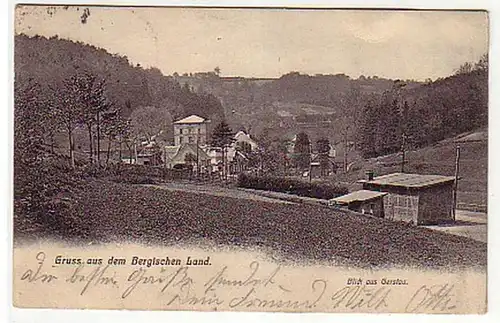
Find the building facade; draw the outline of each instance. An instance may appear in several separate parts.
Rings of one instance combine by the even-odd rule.
[[[332,206],[345,207],[350,210],[367,215],[382,218],[384,217],[384,198],[388,193],[365,190],[360,190],[333,199],[329,201],[329,205]]]
[[[384,218],[399,221],[409,222],[417,225],[436,224],[453,220],[453,194],[455,178],[450,176],[410,174],[402,173],[394,173],[387,175],[381,176],[360,181],[363,185],[363,189],[368,190],[387,193],[384,197]]]
[[[184,118],[173,123],[174,129],[174,146],[180,146],[184,144],[197,144],[201,146],[207,144],[207,142],[210,130],[210,120],[205,119],[199,116],[191,115],[191,116]]]

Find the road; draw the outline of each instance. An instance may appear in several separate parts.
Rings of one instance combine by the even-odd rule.
[[[453,224],[441,225],[426,226],[427,228],[452,234],[467,237],[479,241],[487,243],[487,213],[476,212],[461,210],[457,210],[457,214],[456,217],[457,223]]]

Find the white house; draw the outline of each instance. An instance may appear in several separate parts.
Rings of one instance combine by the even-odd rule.
[[[199,116],[195,115],[192,115],[177,121],[173,122],[174,130],[174,145],[179,146],[183,144],[195,144],[204,145],[206,144],[210,129],[209,130],[210,121]]]

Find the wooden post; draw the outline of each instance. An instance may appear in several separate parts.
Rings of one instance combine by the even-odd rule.
[[[456,221],[456,212],[457,198],[457,194],[459,175],[459,169],[460,151],[460,147],[461,146],[457,145],[456,150],[455,173],[455,179],[453,193],[453,221]]]
[[[347,173],[347,128],[344,134],[344,168],[344,173]]]
[[[199,138],[197,135],[196,148],[196,177],[199,178],[199,170],[200,172],[199,163],[199,145],[198,147],[199,142]]]
[[[96,121],[97,127],[97,163],[99,167],[101,166],[100,159],[100,152],[101,154],[100,147],[100,114],[101,113],[97,112],[97,123]]]
[[[404,132],[402,135],[402,147],[401,145],[402,155],[401,172],[402,173],[404,173],[405,161],[405,151],[406,139],[406,135]]]
[[[134,141],[134,154],[135,160],[134,164],[137,165],[138,163],[138,154],[137,149],[137,145]]]
[[[348,171],[348,156],[347,158],[348,150],[348,137],[349,125],[347,125],[344,130],[344,149],[343,164],[344,173],[347,173]]]
[[[309,143],[309,183],[313,182],[312,181],[312,143]]]

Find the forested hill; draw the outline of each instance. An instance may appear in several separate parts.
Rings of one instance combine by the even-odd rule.
[[[395,82],[392,88],[386,91],[379,97],[366,103],[364,107],[358,130],[359,146],[365,157],[377,156],[392,153],[400,150],[402,145],[415,148],[424,147],[444,139],[456,136],[458,134],[486,127],[488,122],[488,59],[485,54],[477,63],[464,63],[454,75],[444,78],[413,88],[408,88],[404,82]]]
[[[349,141],[353,141],[365,157],[370,157],[393,153],[401,149],[404,133],[407,147],[423,147],[458,134],[486,126],[488,107],[488,58],[485,54],[479,62],[466,62],[456,70],[455,74],[448,77],[422,82],[411,80],[395,80],[372,76],[361,76],[355,79],[343,74],[329,75],[310,75],[292,72],[275,79],[257,79],[238,77],[220,77],[218,68],[211,72],[177,75],[173,77],[183,84],[187,84],[201,91],[212,93],[221,99],[226,110],[226,115],[233,126],[249,129],[256,137],[271,132],[278,138],[289,139],[300,132],[306,132],[314,141],[321,137],[326,137],[333,142],[344,140],[346,132]]]
[[[64,81],[78,72],[90,72],[105,80],[107,97],[121,108],[125,116],[130,115],[137,107],[152,106],[167,109],[174,119],[194,114],[217,120],[223,117],[223,109],[218,99],[214,95],[194,93],[189,87],[183,87],[171,77],[165,76],[156,68],[145,69],[140,66],[132,66],[125,55],[109,54],[106,50],[82,43],[52,37],[48,39],[40,36],[29,37],[25,35],[15,35],[15,81],[20,83],[30,79],[45,89],[61,87]]]

